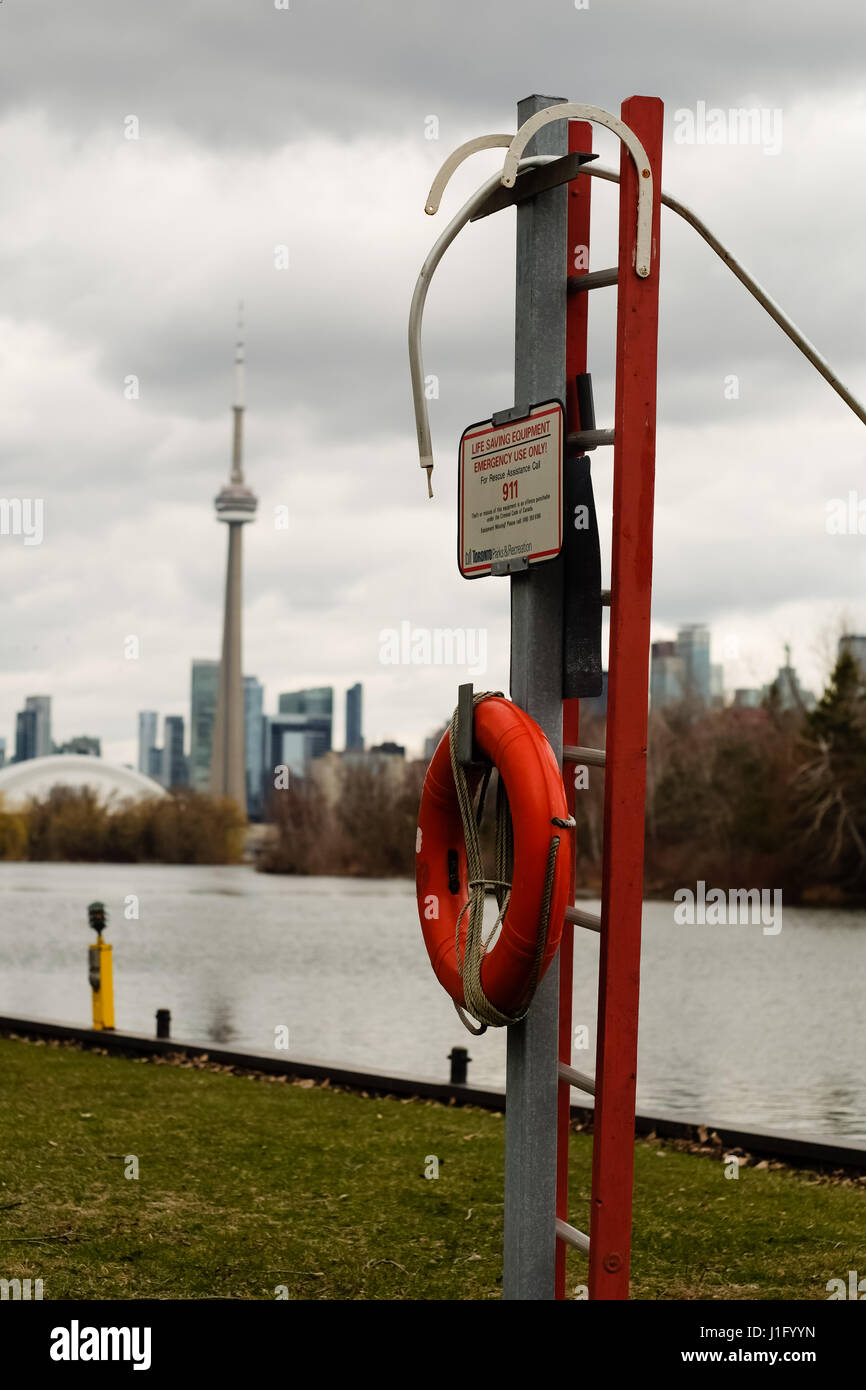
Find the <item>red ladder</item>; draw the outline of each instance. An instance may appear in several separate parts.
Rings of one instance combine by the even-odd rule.
[[[570,908],[560,950],[556,1298],[566,1297],[566,1252],[569,1245],[589,1253],[589,1299],[626,1299],[629,1291],[644,834],[654,479],[661,169],[663,106],[657,98],[632,97],[622,105],[621,120],[638,136],[648,156],[653,182],[652,251],[649,277],[639,278],[634,267],[639,172],[625,147],[621,146],[618,269],[591,274],[585,287],[575,282],[574,247],[590,247],[590,177],[583,175],[569,183],[566,343],[567,423],[572,447],[582,442],[575,381],[587,368],[588,290],[617,284],[616,386],[613,440],[613,520],[606,750],[582,749],[579,745],[579,700],[563,702],[563,775],[572,813],[575,800],[574,764],[605,767],[605,793],[602,904],[601,916]],[[600,931],[597,1048],[595,1082],[572,1069],[573,926]],[[568,1146],[571,1086],[595,1093],[591,1212],[589,1237],[568,1223]],[[591,151],[592,127],[588,123],[569,121],[569,151]]]

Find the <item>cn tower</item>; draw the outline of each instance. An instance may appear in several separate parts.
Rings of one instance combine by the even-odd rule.
[[[254,521],[257,504],[256,496],[243,482],[244,351],[241,315],[235,355],[235,391],[233,409],[233,444],[230,480],[215,499],[217,519],[228,526],[228,546],[222,651],[212,743],[211,768],[211,794],[231,798],[246,817],[245,749],[244,732],[244,696],[242,678],[242,533],[244,524]]]

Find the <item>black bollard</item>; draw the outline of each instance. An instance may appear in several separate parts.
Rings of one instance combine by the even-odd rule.
[[[156,1035],[157,1039],[170,1039],[170,1034],[171,1015],[169,1009],[159,1009],[156,1013]]]
[[[465,1047],[454,1047],[448,1055],[451,1063],[450,1083],[454,1085],[466,1085],[468,1064],[471,1060]]]

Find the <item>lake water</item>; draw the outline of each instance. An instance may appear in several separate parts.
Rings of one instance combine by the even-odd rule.
[[[114,948],[117,1029],[153,1033],[156,1008],[171,1009],[173,1037],[270,1052],[278,1025],[289,1027],[289,1056],[448,1079],[448,1053],[454,1044],[470,1047],[470,1082],[503,1087],[506,1042],[501,1030],[470,1039],[431,971],[422,940],[410,882],[264,876],[246,867],[0,864],[0,1013],[87,1025],[91,1017],[86,961],[88,902],[101,898],[110,910],[108,937]],[[764,935],[760,926],[683,926],[673,923],[673,904],[645,905],[638,1108],[762,1128],[866,1138],[866,1011],[866,913],[785,908],[779,935]],[[595,934],[576,929],[574,1019],[595,1036],[598,941]],[[132,894],[138,899],[139,920],[124,920],[124,901]],[[593,1047],[574,1056],[576,1067],[593,1070]]]

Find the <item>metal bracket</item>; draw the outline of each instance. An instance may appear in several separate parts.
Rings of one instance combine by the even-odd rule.
[[[491,576],[496,577],[507,577],[508,575],[528,570],[529,566],[528,560],[524,557],[516,557],[506,560],[492,562],[490,572]]]
[[[602,639],[601,558],[598,525],[591,478],[590,458],[582,455],[567,460],[564,469],[564,497],[565,525],[563,543],[564,570],[563,593],[563,659],[562,672],[563,698],[596,698],[602,693]],[[578,507],[583,509],[583,525],[578,529],[575,523]]]
[[[477,767],[486,765],[486,761],[476,747],[474,736],[474,684],[470,682],[458,686],[458,737],[456,753],[458,763],[468,770]]]
[[[531,408],[529,404],[520,403],[513,406],[491,414],[491,424],[497,427],[523,419],[529,416]]]
[[[580,434],[596,432],[596,424],[591,373],[587,372],[575,376],[575,394],[576,398],[579,430]],[[593,451],[597,446],[591,443],[584,443],[580,453]]]
[[[576,178],[582,166],[598,157],[594,154],[574,152],[560,158],[556,158],[548,164],[520,174],[513,188],[501,187],[494,192],[471,218],[469,222],[474,222],[505,208],[512,206]]]

